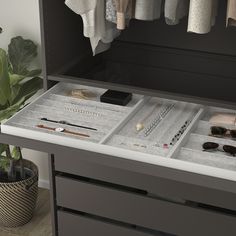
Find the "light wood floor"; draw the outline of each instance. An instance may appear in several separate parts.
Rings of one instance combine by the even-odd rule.
[[[10,228],[0,228],[0,236],[52,236],[51,227],[50,208],[49,191],[47,190],[40,189],[39,192],[38,202],[37,206],[36,211],[32,220],[27,224],[23,226],[22,227],[9,229]]]

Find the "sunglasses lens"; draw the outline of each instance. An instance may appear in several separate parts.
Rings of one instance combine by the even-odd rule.
[[[219,147],[219,144],[212,142],[207,142],[202,145],[202,146],[204,150],[206,150],[215,149]]]
[[[227,131],[227,129],[223,127],[213,126],[212,125],[211,130],[212,135],[224,135]]]
[[[236,138],[236,130],[232,130],[231,129],[230,134],[232,138]]]
[[[236,147],[228,145],[224,145],[223,148],[224,151],[234,156],[236,153]]]

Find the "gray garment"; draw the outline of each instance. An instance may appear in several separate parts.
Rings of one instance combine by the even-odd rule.
[[[107,20],[116,24],[117,22],[117,17],[116,4],[115,0],[106,0],[106,20]]]
[[[84,36],[89,38],[92,47],[93,55],[95,55],[108,49],[113,39],[119,35],[119,31],[116,29],[115,24],[106,21],[104,16],[105,14],[105,0],[66,0],[65,2],[67,6],[77,14],[81,15],[83,22],[84,32]]]
[[[152,20],[159,19],[161,15],[161,13],[162,7],[161,9],[162,4],[162,0],[136,0],[135,13],[135,18],[141,20]]]
[[[190,0],[189,16],[188,23],[188,32],[191,32],[200,34],[204,34],[210,32],[211,28],[215,23],[216,15],[217,17],[218,5],[218,0]]]
[[[186,16],[187,16],[189,9],[189,0],[165,0],[164,14],[165,16],[166,24],[170,25],[174,25],[178,24],[181,19]]]

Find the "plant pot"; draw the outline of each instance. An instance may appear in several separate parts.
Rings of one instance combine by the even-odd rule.
[[[27,223],[32,219],[33,215],[36,205],[38,193],[38,169],[36,165],[30,161],[27,160],[23,160],[24,165],[26,173],[29,177],[26,180],[8,183],[4,183],[0,182],[0,225],[6,227],[18,227],[23,225]]]

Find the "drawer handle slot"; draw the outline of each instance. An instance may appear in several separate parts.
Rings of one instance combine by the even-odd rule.
[[[189,206],[196,208],[199,208],[207,210],[213,211],[218,213],[231,215],[236,217],[236,211],[228,209],[215,206],[202,203],[198,202],[190,201],[186,201],[186,205]]]
[[[58,172],[57,175],[58,176],[69,178],[75,180],[82,181],[80,182],[85,182],[98,185],[105,187],[112,188],[123,191],[130,192],[137,194],[144,195],[148,195],[148,192],[144,190],[134,188],[117,184],[107,182],[95,179],[85,177],[81,176],[74,175],[60,172]]]
[[[145,233],[149,233],[150,235],[157,236],[163,235],[164,236],[178,236],[176,235],[170,234],[163,232],[155,230],[150,229],[136,225],[134,225],[119,221],[103,217],[82,212],[66,208],[64,208],[58,207],[59,210],[69,213],[77,215],[80,215],[84,217],[102,222],[104,222],[118,226],[137,230],[137,231]]]

